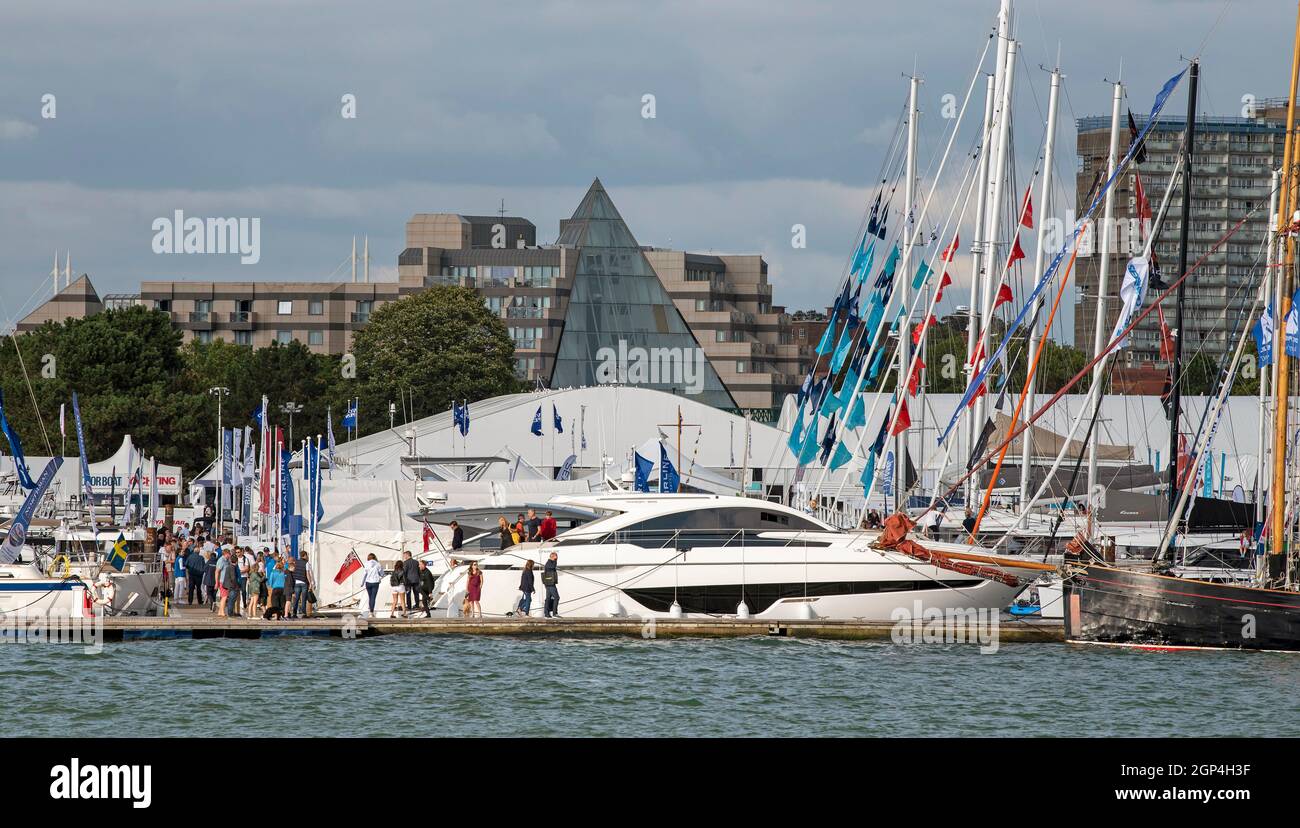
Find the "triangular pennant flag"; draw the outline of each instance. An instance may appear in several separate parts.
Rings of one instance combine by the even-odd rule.
[[[913,367],[908,382],[908,393],[912,396],[916,395],[919,383],[921,373],[926,367],[924,362],[919,358],[914,361]]]
[[[830,462],[830,470],[836,470],[843,466],[852,458],[852,454],[841,441],[836,447]]]
[[[788,446],[792,453],[797,457],[801,447],[804,428],[804,403],[800,402],[797,416],[788,441]]]
[[[911,336],[913,345],[919,345],[926,328],[932,325],[936,322],[935,318],[932,313],[923,321],[914,326]]]
[[[1028,229],[1034,229],[1033,216],[1033,207],[1031,197],[1032,183],[1026,190],[1021,216],[1020,225]]]
[[[874,483],[876,462],[877,458],[875,454],[869,454],[861,476],[860,481],[864,490],[864,497],[866,496]]]
[[[907,429],[911,424],[910,416],[905,398],[899,404],[897,418],[891,433],[893,436],[897,436]]]
[[[944,262],[950,262],[955,254],[957,248],[959,244],[959,235],[956,235],[951,244],[945,249],[941,255],[940,260]]]
[[[932,271],[930,267],[923,261],[919,265],[912,283],[912,290],[919,290],[921,286],[926,280]]]
[[[837,441],[834,415],[832,414],[822,441],[822,452],[820,460],[824,465],[826,463]]]
[[[1025,254],[1021,246],[1018,234],[1015,238],[1012,249],[1010,253],[1007,265],[1008,270],[1015,262],[1025,258]]]
[[[859,428],[866,424],[865,406],[863,394],[859,394],[854,398],[846,419],[844,424],[846,428],[851,430]]]
[[[935,301],[937,303],[942,300],[944,289],[953,283],[951,276],[945,271],[942,275],[939,288],[936,294]]]
[[[982,456],[989,440],[995,429],[993,419],[989,418],[984,425],[977,439],[967,466],[968,472],[973,470],[977,462]]]
[[[892,411],[883,420],[879,431],[871,447],[871,451],[876,457],[882,453],[887,435],[887,427],[892,415]]]
[[[999,288],[994,305],[995,310],[1002,305],[1013,301],[1013,295],[1010,286],[1004,283]]]

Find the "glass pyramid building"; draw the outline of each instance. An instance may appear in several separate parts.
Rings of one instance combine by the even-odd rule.
[[[736,405],[600,182],[596,178],[571,218],[562,224],[558,245],[573,250],[576,267],[550,388],[616,383],[649,387],[678,394],[715,407],[732,408]]]

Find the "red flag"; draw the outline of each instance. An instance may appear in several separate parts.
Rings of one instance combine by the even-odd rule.
[[[959,235],[956,235],[949,247],[941,254],[940,260],[944,262],[949,262],[955,254],[959,241]]]
[[[334,579],[336,584],[341,584],[354,573],[362,569],[362,564],[355,550],[351,550],[344,560],[339,570]]]
[[[970,400],[967,404],[968,408],[973,408],[974,402],[978,399],[986,394],[986,385],[982,381],[972,396]]]
[[[926,366],[922,360],[918,358],[915,361],[908,383],[908,394],[915,397],[919,385],[920,375]]]
[[[949,274],[945,271],[942,276],[941,282],[937,292],[935,301],[937,302],[942,300],[943,293],[943,289],[952,284],[953,282]]]
[[[1157,309],[1159,317],[1160,335],[1160,341],[1159,352],[1161,360],[1172,361],[1175,355],[1175,344],[1172,332],[1165,320],[1161,306],[1157,304]]]
[[[913,345],[919,345],[921,339],[927,327],[935,322],[934,315],[929,315],[926,320],[914,326],[911,336]]]
[[[984,349],[982,335],[980,339],[977,343],[976,349],[969,359],[967,364],[973,366],[978,365],[983,358],[983,353]]]
[[[906,399],[903,399],[900,403],[894,427],[891,431],[891,435],[895,436],[901,433],[911,425],[910,417],[907,406]]]
[[[1013,295],[1010,286],[1004,283],[1000,286],[995,300],[994,311],[1003,304],[1013,301]]]
[[[429,524],[425,523],[423,529],[423,550],[426,554],[431,550],[433,542],[436,538],[435,534]]]
[[[1013,264],[1017,261],[1025,258],[1025,254],[1021,246],[1018,234],[1014,241],[1013,247],[1010,253],[1007,265],[1007,269],[1010,269]]]
[[[1031,197],[1031,192],[1032,184],[1026,190],[1023,204],[1020,225],[1028,229],[1033,229],[1033,207]]]

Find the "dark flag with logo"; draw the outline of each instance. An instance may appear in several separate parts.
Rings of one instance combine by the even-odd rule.
[[[967,466],[968,472],[973,471],[979,460],[985,453],[988,443],[995,429],[993,419],[989,417],[984,425],[976,442]]]

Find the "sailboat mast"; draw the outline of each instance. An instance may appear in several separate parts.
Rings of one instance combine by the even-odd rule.
[[[1284,344],[1284,332],[1280,331],[1274,349],[1276,376],[1274,396],[1273,464],[1269,503],[1272,509],[1269,542],[1268,575],[1271,582],[1283,574],[1285,555],[1286,448],[1289,407],[1289,362]],[[1282,266],[1278,271],[1276,285],[1275,320],[1284,320],[1289,311],[1295,250],[1291,237],[1285,232],[1292,222],[1292,215],[1297,206],[1294,198],[1297,181],[1295,171],[1296,105],[1297,83],[1300,78],[1300,8],[1298,10],[1293,47],[1293,66],[1289,92],[1283,166],[1283,181],[1277,233],[1282,236],[1283,249]]]
[[[1186,125],[1182,150],[1183,172],[1177,274],[1180,278],[1188,271],[1188,245],[1192,197],[1194,141],[1195,123],[1199,74],[1199,61],[1193,60],[1190,66]],[[1180,282],[1177,292],[1175,311],[1175,336],[1173,362],[1171,370],[1169,467],[1169,505],[1171,516],[1177,504],[1181,482],[1178,477],[1178,452],[1181,399],[1181,363],[1184,338],[1184,304],[1186,280]]]
[[[911,76],[909,87],[909,105],[906,166],[904,189],[904,244],[902,250],[900,268],[902,275],[898,282],[902,309],[910,308],[911,261],[916,233],[913,226],[916,174],[918,99],[919,78]],[[911,361],[911,321],[907,318],[899,328],[900,345],[898,373],[896,387],[900,406],[906,404],[908,378],[907,374]],[[894,436],[895,478],[895,491],[901,509],[904,502],[902,497],[906,487],[906,456],[909,442],[905,433]]]
[[[980,319],[981,276],[986,258],[983,236],[987,198],[987,186],[990,162],[990,142],[995,96],[995,78],[991,74],[987,79],[986,98],[980,150],[979,174],[976,204],[975,233],[971,248],[972,258],[971,287],[967,326],[967,348],[966,385],[968,386],[975,376]],[[974,451],[977,429],[982,427],[973,410],[966,420],[966,451],[970,453]],[[974,495],[974,477],[965,483],[964,503],[970,504]]]
[[[1094,325],[1094,354],[1101,353],[1106,344],[1107,317],[1106,309],[1113,229],[1114,200],[1116,187],[1106,189],[1098,251],[1099,258],[1096,305]],[[1120,126],[1120,112],[1122,107],[1123,91],[1122,82],[1115,82],[1113,90],[1112,116],[1106,180],[1114,177],[1118,161]],[[1092,427],[1089,434],[1087,487],[1089,500],[1090,526],[1095,515],[1095,505],[1092,498],[1097,486],[1098,470],[1097,458],[1099,437],[1096,428]],[[1103,359],[1094,367],[1091,379],[1093,387],[1093,413],[1094,419],[1102,404],[1105,390],[1099,387],[1104,381],[1107,360]]]
[[[996,136],[993,155],[990,160],[988,206],[985,217],[985,239],[982,260],[984,272],[981,307],[982,323],[979,350],[986,362],[991,354],[990,348],[996,283],[1000,280],[1002,263],[1005,257],[999,253],[1002,210],[1008,165],[1008,147],[1017,45],[1012,34],[1012,13],[1010,0],[1004,0],[999,17],[999,50],[1000,62],[996,85],[996,107],[994,117]],[[974,420],[982,427],[986,417],[989,396],[987,392],[976,398]]]
[[[1038,221],[1035,261],[1033,273],[1035,278],[1043,273],[1046,257],[1046,233],[1049,201],[1051,194],[1055,138],[1061,77],[1058,66],[1052,70],[1048,107],[1047,132],[1043,160],[1042,179],[1040,185],[1039,205],[1040,217]],[[1033,440],[1031,431],[1026,431],[1022,439],[1020,483],[1020,502],[1027,505],[1030,489],[1030,474]],[[1027,354],[1035,354],[1040,338],[1038,317],[1043,305],[1041,296],[1032,312]],[[1035,410],[1035,374],[1029,373],[1027,380],[1027,400],[1029,412]],[[1048,335],[1048,331],[1043,331],[1042,336]]]
[[[1257,469],[1253,497],[1258,510],[1267,502],[1263,496],[1268,465],[1267,458],[1270,449],[1269,440],[1271,393],[1273,385],[1272,369],[1276,362],[1275,354],[1270,360],[1270,365],[1259,372],[1258,402],[1259,406],[1259,434],[1257,448]],[[1266,269],[1263,282],[1264,314],[1269,313],[1276,278],[1275,272],[1278,268],[1277,245],[1270,238],[1266,258]],[[1270,227],[1277,227],[1279,212],[1279,187],[1281,176],[1279,170],[1273,170],[1271,177],[1269,219]],[[1273,349],[1277,350],[1276,330]]]

